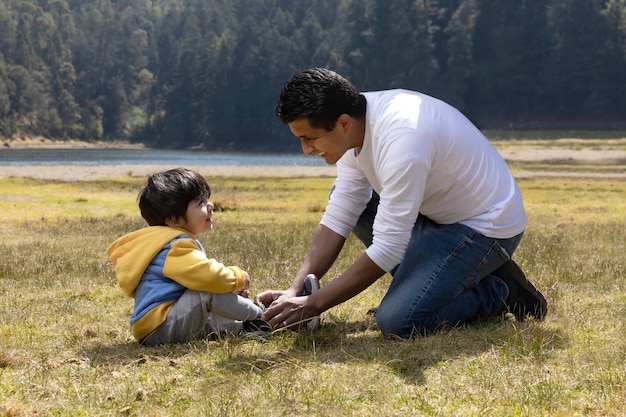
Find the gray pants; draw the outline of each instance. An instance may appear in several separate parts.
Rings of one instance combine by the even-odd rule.
[[[181,297],[177,300],[168,314],[165,322],[142,340],[142,344],[153,346],[165,344],[184,342],[208,338],[213,335],[217,335],[225,333],[237,333],[241,328],[241,321],[256,319],[260,309],[251,300],[232,293],[222,294],[216,294],[190,290],[186,290]]]

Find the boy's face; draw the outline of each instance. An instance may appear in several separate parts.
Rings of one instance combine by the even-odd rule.
[[[178,219],[167,225],[174,227],[182,228],[194,234],[211,231],[213,226],[212,221],[212,216],[214,207],[212,203],[206,200],[194,200],[189,203],[186,213],[186,219]]]

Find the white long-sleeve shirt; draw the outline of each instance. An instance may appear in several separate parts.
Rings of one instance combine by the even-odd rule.
[[[347,238],[370,198],[372,188],[381,196],[373,229],[373,243],[365,252],[380,268],[389,271],[402,260],[415,222],[419,213],[440,224],[462,223],[486,236],[496,238],[510,238],[522,232],[526,226],[527,220],[520,191],[506,163],[485,137],[468,119],[452,106],[430,96],[408,90],[389,90],[376,92],[363,93],[367,101],[365,134],[362,149],[348,150],[337,163],[337,177],[334,191],[320,224]]]

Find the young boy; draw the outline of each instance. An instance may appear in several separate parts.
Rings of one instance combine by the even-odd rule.
[[[270,330],[259,317],[263,311],[248,298],[250,283],[248,274],[237,266],[225,266],[214,259],[208,258],[203,247],[196,237],[200,233],[212,230],[213,205],[208,201],[211,191],[205,179],[197,172],[182,168],[152,174],[138,196],[140,212],[149,226],[121,237],[108,247],[107,254],[113,263],[119,284],[126,295],[135,298],[134,310],[130,319],[131,331],[136,340],[145,345],[157,345],[197,340],[224,333],[236,333],[241,330]]]

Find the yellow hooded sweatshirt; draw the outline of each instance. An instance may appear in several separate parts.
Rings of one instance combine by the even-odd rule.
[[[130,320],[132,333],[136,340],[141,341],[164,322],[170,309],[186,289],[222,294],[243,289],[245,282],[244,272],[238,267],[234,266],[227,267],[215,260],[207,258],[205,251],[195,235],[185,230],[166,226],[151,226],[130,233],[113,242],[106,251],[113,264],[118,282],[125,295],[135,298],[135,307]]]

